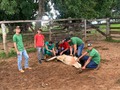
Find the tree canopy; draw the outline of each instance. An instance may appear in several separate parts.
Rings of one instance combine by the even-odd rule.
[[[69,18],[67,17],[76,18],[89,18],[87,19],[94,18],[102,18],[115,16],[115,17],[120,15],[120,0],[0,0],[0,11],[1,15],[0,16],[0,20],[20,20],[31,19],[35,19],[38,14],[38,17],[36,18],[41,19],[39,18],[46,14],[52,16],[52,15],[50,11],[51,9],[52,4],[54,8],[60,14],[57,14],[58,19],[59,18]],[[51,4],[48,3],[52,2],[51,3]]]
[[[0,0],[0,11],[1,15],[0,16],[0,20],[21,20],[30,19],[34,19],[35,17],[36,12],[38,9],[38,2],[35,2],[35,0]]]
[[[120,2],[119,0],[73,0],[75,1],[71,0],[51,0],[52,4],[53,3],[55,10],[57,10],[59,13],[59,18],[65,18],[69,17],[74,18],[98,18],[111,17],[112,15],[111,13],[115,5],[116,5],[119,7],[120,7],[120,5],[118,5],[117,4],[117,2]]]

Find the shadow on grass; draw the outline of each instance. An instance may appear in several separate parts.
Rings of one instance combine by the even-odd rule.
[[[105,63],[111,61],[106,59],[101,59],[101,63]]]
[[[102,48],[102,50],[109,50],[109,48]]]

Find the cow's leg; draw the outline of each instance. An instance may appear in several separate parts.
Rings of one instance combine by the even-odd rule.
[[[79,73],[83,72],[82,71],[81,64],[77,62],[72,65],[76,68],[77,68]]]
[[[56,56],[55,56],[51,58],[46,60],[47,61],[51,61],[55,59],[56,58],[58,57]]]
[[[77,62],[72,65],[77,68],[81,68],[81,64],[80,64]]]

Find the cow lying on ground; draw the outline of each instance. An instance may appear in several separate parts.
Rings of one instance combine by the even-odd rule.
[[[81,64],[77,62],[77,59],[79,58],[67,55],[61,55],[59,56],[55,56],[45,61],[50,61],[55,59],[55,58],[60,61],[67,65],[73,66],[77,68],[77,70],[78,68],[80,72],[82,69],[81,68]]]

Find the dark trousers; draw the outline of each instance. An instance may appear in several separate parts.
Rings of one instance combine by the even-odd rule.
[[[92,59],[86,67],[87,68],[97,68],[98,64],[96,64]],[[88,60],[89,56],[83,56],[85,57],[81,58],[80,62],[82,65],[83,66],[87,60]]]
[[[70,50],[68,48],[68,50],[63,53],[63,54],[68,55],[70,55]],[[59,49],[57,55],[61,55],[59,54],[64,50],[60,49]]]

